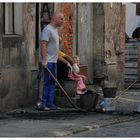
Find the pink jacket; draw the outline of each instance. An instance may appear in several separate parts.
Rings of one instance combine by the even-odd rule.
[[[86,84],[85,83],[87,78],[85,77],[87,76],[82,75],[69,71],[68,73],[68,77],[69,79],[77,81],[76,88],[77,95],[78,94],[84,94],[86,91]]]

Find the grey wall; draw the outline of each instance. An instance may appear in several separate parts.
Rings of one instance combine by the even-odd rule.
[[[102,62],[104,59],[104,32],[105,32],[104,29],[105,25],[104,12],[104,4],[102,3],[94,3],[93,8],[93,32],[94,36],[93,37],[93,44],[94,48],[93,55],[93,71],[94,75],[93,78],[96,79],[100,79],[104,78],[105,73],[104,68],[104,64]]]
[[[77,22],[78,26],[78,55],[80,58],[80,62],[83,64],[87,64],[88,66],[88,81],[89,83],[93,83],[93,48],[94,50],[93,41],[93,21],[94,23],[93,18],[93,4],[91,3],[79,3],[77,9],[78,7],[78,15],[77,19],[78,18]]]
[[[23,9],[23,13],[22,17],[24,22],[23,25],[23,35],[4,35],[3,32],[3,22],[4,24],[2,4],[0,4],[0,57],[0,111],[6,111],[30,105],[34,103],[36,97],[35,88],[37,76],[36,72],[34,55],[35,49],[35,11],[35,4],[27,3],[23,4],[22,3]]]

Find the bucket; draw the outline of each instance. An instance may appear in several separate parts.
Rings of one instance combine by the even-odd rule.
[[[116,107],[115,106],[115,102],[111,102],[115,99],[113,98],[105,98],[101,101],[100,106],[103,111],[115,111]]]
[[[140,114],[140,103],[138,106],[138,111]]]
[[[104,88],[102,89],[103,91],[104,98],[115,98],[117,90],[117,88]]]
[[[84,109],[91,110],[97,109],[96,108],[98,102],[99,96],[99,95],[93,91],[92,90],[88,90],[85,94],[81,94],[80,97],[80,107]]]
[[[72,80],[62,80],[64,81],[60,81],[60,83],[61,85],[70,97],[75,97],[76,93],[76,81]],[[64,97],[65,97],[65,94],[62,92],[61,96]]]

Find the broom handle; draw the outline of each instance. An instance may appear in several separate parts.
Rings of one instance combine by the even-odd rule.
[[[123,91],[115,98],[113,100],[110,104],[114,103],[118,98],[128,90],[131,86],[135,84],[138,80],[136,80],[131,84]]]

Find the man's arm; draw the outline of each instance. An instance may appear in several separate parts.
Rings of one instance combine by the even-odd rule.
[[[47,66],[46,52],[48,43],[47,41],[42,40],[41,43],[41,50],[42,60],[42,64],[43,66]]]
[[[59,51],[59,55],[61,58],[60,59],[62,58],[66,60],[67,61],[72,65],[74,64],[74,62],[73,58],[69,56],[62,51]],[[64,61],[63,63],[65,63]],[[60,60],[60,61],[61,61],[62,60]]]
[[[64,57],[69,63],[70,61],[71,66],[72,65],[75,63],[72,57],[71,57],[67,55],[65,55]]]
[[[61,56],[59,54],[58,59],[58,60],[62,62],[63,63],[65,63],[68,68],[69,66],[70,71],[72,71],[72,67],[70,63],[65,59]]]
[[[65,59],[59,55],[58,57],[59,58],[57,59],[63,63],[68,64],[69,62]]]
[[[61,51],[59,51],[59,60],[64,63],[68,65],[67,66],[71,68],[72,71],[72,69],[73,67],[73,69],[75,72],[79,72],[80,70],[78,66],[75,62],[73,58],[67,55]],[[71,66],[72,64],[72,67]]]

